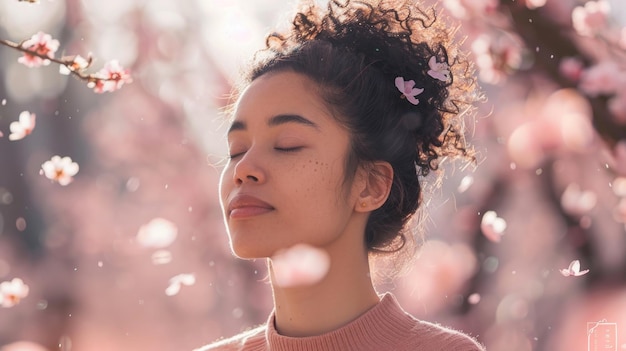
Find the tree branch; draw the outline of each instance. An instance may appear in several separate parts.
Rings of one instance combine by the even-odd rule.
[[[508,8],[511,14],[513,30],[517,32],[524,41],[527,47],[540,49],[535,54],[536,63],[534,68],[544,74],[563,88],[571,88],[575,87],[574,83],[567,80],[559,73],[559,59],[568,56],[579,57],[587,65],[593,62],[592,58],[582,52],[562,27],[550,19],[544,11],[531,10],[527,8],[508,1],[501,1],[501,6]],[[593,110],[593,123],[594,127],[605,142],[613,147],[619,140],[626,139],[626,129],[616,123],[613,119],[607,105],[609,97],[605,96],[592,97],[586,96]]]
[[[87,61],[88,63],[86,67],[78,70],[72,68],[75,56],[71,56],[65,59],[61,58],[61,59],[54,58],[23,47],[23,43],[15,43],[8,40],[0,39],[0,44],[19,51],[29,55],[35,56],[58,64],[67,67],[71,74],[81,80],[94,84],[99,81],[105,82],[106,81],[113,81],[117,79],[106,77],[101,77],[95,74],[87,74],[83,72],[84,68],[90,67],[93,58],[89,57]]]

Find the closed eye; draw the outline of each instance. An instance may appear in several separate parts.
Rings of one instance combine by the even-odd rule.
[[[289,147],[285,148],[279,147],[275,147],[275,150],[283,152],[295,152],[300,150],[304,147],[300,146],[296,146],[298,147]]]
[[[275,147],[274,149],[281,152],[296,152],[304,148],[302,147],[304,146],[299,146],[295,147]],[[244,152],[232,153],[228,155],[229,160],[230,159],[235,159],[244,155],[245,151]]]
[[[237,153],[229,154],[228,157],[230,159],[234,159],[243,155],[244,154],[246,153],[244,152],[241,152]]]

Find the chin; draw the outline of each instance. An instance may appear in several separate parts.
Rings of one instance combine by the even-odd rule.
[[[243,259],[257,259],[270,257],[286,243],[280,240],[281,235],[276,235],[274,228],[254,228],[238,226],[233,228],[229,226],[227,230],[231,252],[237,257]],[[273,235],[268,233],[273,233]]]
[[[276,250],[271,250],[263,248],[258,245],[251,245],[248,243],[244,244],[240,243],[236,243],[231,240],[230,245],[231,251],[235,257],[248,260],[255,259],[266,258],[271,257]]]

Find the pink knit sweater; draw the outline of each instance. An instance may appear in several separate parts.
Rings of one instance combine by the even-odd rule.
[[[427,322],[417,320],[402,309],[393,295],[387,292],[378,304],[353,321],[338,329],[318,336],[296,338],[283,336],[276,331],[274,324],[274,313],[271,314],[267,324],[240,334],[232,338],[220,341],[196,350],[197,351],[330,351],[370,351],[484,351],[483,347],[470,337],[460,332]]]

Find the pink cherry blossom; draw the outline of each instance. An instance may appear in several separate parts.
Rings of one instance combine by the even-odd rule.
[[[122,68],[116,59],[105,64],[104,68],[95,74],[97,80],[90,82],[88,86],[94,89],[96,93],[112,92],[118,90],[126,83],[132,83],[132,78],[130,75],[130,70]]]
[[[176,239],[178,232],[178,228],[174,223],[162,218],[155,218],[146,224],[140,227],[136,237],[137,242],[142,246],[148,248],[156,248],[160,249],[169,246]]]
[[[579,81],[584,68],[583,63],[580,59],[573,57],[565,57],[560,61],[559,66],[559,70],[561,74],[568,79],[573,82],[577,82]]]
[[[330,258],[327,252],[321,249],[316,248],[306,244],[297,244],[290,248],[276,253],[272,258],[271,263],[273,279],[273,283],[282,287],[291,287],[315,284],[325,277],[330,267]]]
[[[535,118],[529,119],[518,126],[512,131],[507,143],[507,149],[512,160],[521,168],[530,169],[538,166],[545,157],[561,150],[580,152],[587,152],[597,136],[591,121],[591,107],[587,99],[575,89],[562,89],[554,92],[542,104],[542,108],[534,114]]]
[[[620,37],[618,40],[618,44],[621,48],[626,50],[626,27],[623,27],[620,32]]]
[[[603,0],[597,1],[589,1],[584,4],[584,6],[578,6],[573,9],[572,14],[572,24],[577,33],[584,36],[593,36],[607,27],[607,20],[610,10],[610,6],[608,2]]]
[[[615,207],[613,211],[614,219],[618,222],[622,223],[626,223],[626,197],[623,197],[618,203]]]
[[[54,58],[54,54],[58,49],[59,45],[59,41],[55,39],[52,39],[51,35],[40,31],[27,40],[22,43],[21,47],[38,54],[50,58]],[[30,67],[37,67],[50,64],[50,60],[25,52],[23,56],[18,59],[18,62]]]
[[[611,114],[612,120],[618,124],[626,126],[626,90],[620,92],[615,96],[608,100],[608,108]]]
[[[607,164],[611,171],[617,174],[622,176],[626,176],[626,140],[619,140],[614,146],[612,150],[608,150],[605,154],[607,158]]]
[[[498,0],[444,0],[443,3],[446,9],[455,17],[462,19],[468,19],[472,17],[482,17],[494,13],[498,6]]]
[[[481,222],[481,229],[483,233],[490,241],[495,242],[500,242],[501,237],[506,229],[507,225],[506,221],[502,218],[498,217],[496,211],[488,211],[484,213]]]
[[[9,135],[9,139],[13,141],[22,139],[27,135],[31,134],[36,124],[36,115],[28,111],[24,111],[20,113],[18,121],[10,123],[11,134]]]
[[[79,165],[72,161],[71,157],[61,157],[55,154],[50,160],[43,163],[41,167],[40,174],[44,175],[49,179],[58,182],[60,185],[65,186],[69,184],[73,181],[73,177],[78,173],[79,169]]]
[[[59,73],[64,75],[68,75],[72,72],[79,72],[83,70],[88,67],[91,61],[91,55],[86,59],[79,55],[75,55],[77,56],[73,57],[71,62],[67,64],[59,65]]]
[[[28,295],[29,291],[29,287],[19,278],[15,278],[10,281],[5,281],[0,284],[0,305],[5,308],[12,307],[20,302],[20,300],[24,298]]]
[[[563,147],[572,151],[581,152],[585,152],[593,142],[595,137],[595,133],[591,122],[587,115],[578,111],[570,111],[562,113],[558,120],[558,124],[562,145]]]
[[[581,276],[588,273],[589,269],[582,271],[580,271],[580,261],[578,260],[573,260],[567,269],[561,269],[560,271],[562,275],[566,277],[573,276]]]
[[[168,296],[172,296],[177,295],[180,291],[182,285],[189,286],[194,285],[196,281],[195,274],[191,273],[182,273],[184,274],[179,274],[173,277],[169,281],[169,286],[166,288],[165,293]]]
[[[597,203],[597,196],[595,192],[591,191],[583,191],[579,185],[575,183],[570,183],[561,196],[561,205],[566,212],[575,215],[584,215],[593,209]]]
[[[479,70],[479,76],[482,81],[492,84],[497,84],[502,82],[510,72],[520,68],[522,64],[523,41],[518,36],[510,34],[495,36],[484,34],[476,39],[472,44],[472,50],[476,58],[476,63]]]
[[[414,105],[418,105],[419,101],[416,96],[422,93],[424,89],[422,88],[415,88],[415,81],[413,80],[406,81],[401,77],[396,77],[395,81],[395,85],[397,88],[408,101]]]
[[[606,60],[590,67],[582,72],[579,87],[579,89],[589,96],[594,97],[601,95],[611,95],[626,84],[626,72],[618,66],[615,62]]]
[[[525,1],[527,8],[532,9],[534,9],[542,7],[546,5],[547,0],[525,0]]]
[[[626,198],[626,177],[617,177],[612,181],[611,186],[612,184],[612,189],[615,195],[619,197],[623,197]]]
[[[450,82],[450,76],[449,65],[444,62],[437,62],[437,58],[433,55],[429,60],[428,64],[430,69],[427,73],[432,77],[441,81],[446,82]]]

